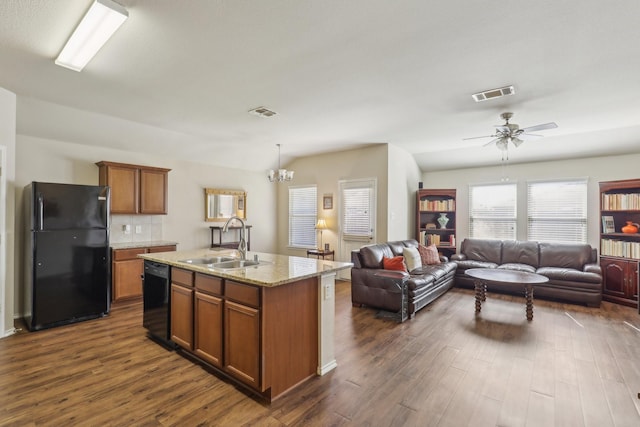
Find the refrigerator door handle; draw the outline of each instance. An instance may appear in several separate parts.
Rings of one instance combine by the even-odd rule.
[[[43,220],[44,212],[43,214],[44,209],[43,202],[43,198],[42,194],[38,194],[38,219],[39,223],[37,229],[41,232],[44,228]]]

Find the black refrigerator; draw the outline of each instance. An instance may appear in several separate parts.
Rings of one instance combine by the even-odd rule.
[[[24,319],[29,330],[38,330],[108,315],[110,308],[109,206],[111,190],[106,186],[95,186],[33,182],[25,187],[24,195],[25,209],[25,266]]]

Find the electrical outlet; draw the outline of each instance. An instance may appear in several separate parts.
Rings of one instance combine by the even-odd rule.
[[[327,300],[331,299],[332,293],[332,289],[330,284],[325,284],[324,287],[324,299]]]
[[[135,228],[135,233],[137,234],[141,234],[142,232],[142,225],[136,225]]]
[[[125,234],[129,234],[131,233],[131,229],[130,225],[126,224],[128,225],[123,225],[123,233]]]

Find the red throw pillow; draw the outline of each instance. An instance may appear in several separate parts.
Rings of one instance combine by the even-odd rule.
[[[439,264],[441,263],[439,254],[437,249],[435,245],[426,246],[424,245],[419,245],[418,250],[420,254],[422,260],[422,264],[425,265]]]
[[[386,270],[394,270],[407,272],[407,268],[404,262],[404,256],[397,256],[392,258],[383,257],[383,268]]]

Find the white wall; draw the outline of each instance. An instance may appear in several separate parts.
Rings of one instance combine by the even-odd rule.
[[[363,148],[324,154],[296,159],[283,167],[295,171],[294,181],[288,183],[272,184],[278,191],[278,245],[277,249],[278,253],[297,256],[306,256],[305,250],[288,248],[288,186],[299,186],[313,184],[317,184],[318,204],[318,216],[326,219],[329,229],[323,232],[323,243],[329,243],[332,248],[338,248],[338,184],[339,180],[370,178],[377,178],[377,241],[387,241],[387,181],[388,147],[386,143]],[[322,210],[322,199],[324,194],[333,194],[333,210]]]
[[[253,226],[251,232],[251,250],[273,253],[276,249],[275,190],[262,173],[184,162],[148,153],[137,153],[18,135],[17,139],[16,174],[16,202],[22,207],[22,189],[30,181],[40,181],[96,185],[98,181],[98,168],[95,163],[102,160],[169,168],[168,215],[160,216],[162,224],[162,240],[177,241],[179,250],[210,247],[210,223],[204,221],[204,187],[240,190],[247,191],[247,222]],[[22,243],[19,238],[15,246],[15,253],[22,254]],[[18,212],[17,230],[22,230],[22,213]],[[14,301],[17,314],[20,307],[21,292]],[[111,233],[123,233],[122,227],[113,227]],[[21,289],[22,276],[16,282],[16,288]],[[21,265],[23,257],[19,257],[17,265]]]
[[[518,226],[517,239],[526,240],[526,180],[550,180],[570,178],[588,178],[588,243],[595,248],[599,248],[599,182],[603,181],[638,178],[640,174],[640,154],[631,155],[578,159],[525,164],[509,165],[504,170],[501,166],[481,168],[477,168],[423,173],[422,178],[425,188],[457,188],[457,198],[456,229],[458,248],[461,241],[468,236],[468,227],[469,223],[468,212],[468,189],[470,184],[499,183],[505,173],[510,182],[518,183]]]
[[[388,210],[388,225],[387,240],[401,240],[409,238],[415,238],[415,225],[416,213],[415,209],[416,198],[415,193],[418,188],[418,183],[421,179],[421,172],[413,156],[408,152],[393,145],[389,145],[388,172],[388,192],[387,196]]]
[[[14,243],[15,239],[15,176],[16,172],[15,159],[16,135],[16,95],[0,87],[0,144],[2,148],[3,163],[2,180],[4,187],[0,189],[0,237],[4,243],[3,250],[0,254],[0,337],[9,334],[13,331],[14,303],[15,259]]]

